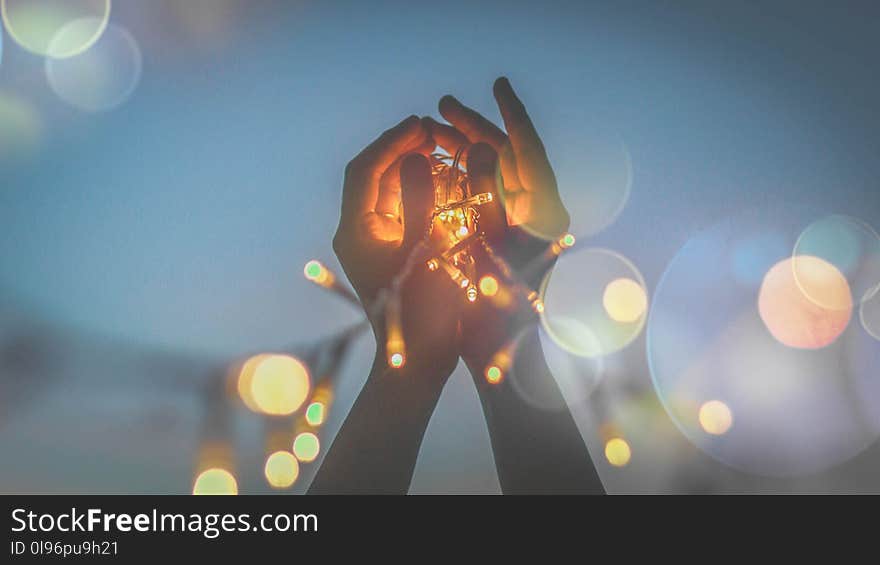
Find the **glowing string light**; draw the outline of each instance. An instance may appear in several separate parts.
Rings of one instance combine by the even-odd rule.
[[[335,282],[335,278],[333,275],[323,264],[316,260],[309,260],[304,267],[304,274],[307,279],[317,284],[326,288],[331,286]]]
[[[324,421],[326,408],[324,402],[316,401],[308,405],[305,414],[305,418],[309,425],[314,426],[320,426]]]
[[[386,352],[388,365],[394,369],[402,368],[406,361],[405,344],[402,329],[400,306],[400,301],[398,296],[393,296],[387,300],[385,313],[386,321]]]
[[[478,297],[478,293],[476,287],[472,284],[467,287],[466,294],[468,301],[472,303],[476,301]]]
[[[506,343],[499,349],[495,353],[492,357],[490,363],[483,372],[488,383],[495,385],[501,382],[509,371],[513,361],[516,345],[516,340],[514,339]]]

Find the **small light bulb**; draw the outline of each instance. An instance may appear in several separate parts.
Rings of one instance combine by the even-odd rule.
[[[487,382],[494,385],[500,383],[503,378],[503,373],[501,369],[497,365],[492,365],[487,368],[485,374]]]
[[[323,402],[317,401],[312,403],[306,408],[305,416],[307,423],[312,426],[318,426],[323,423],[325,416],[325,406]]]
[[[458,232],[459,236],[467,236],[469,232],[467,226],[463,225],[459,228]]]
[[[319,261],[315,260],[311,260],[306,263],[304,270],[304,274],[307,279],[312,280],[317,280],[320,276],[323,270],[323,267]]]
[[[435,271],[439,268],[438,261],[435,259],[430,259],[427,263],[427,267],[429,271]]]
[[[310,281],[322,286],[327,287],[332,285],[334,281],[334,277],[323,264],[316,260],[311,260],[304,266],[304,276]]]
[[[395,352],[390,355],[389,360],[389,365],[393,368],[397,369],[402,367],[405,363],[405,358],[403,354],[399,352]]]
[[[566,233],[558,240],[558,244],[564,249],[572,248],[576,242],[576,239],[574,235],[570,233]]]
[[[477,299],[478,295],[476,287],[475,287],[471,285],[467,288],[466,295],[469,302],[475,302]]]

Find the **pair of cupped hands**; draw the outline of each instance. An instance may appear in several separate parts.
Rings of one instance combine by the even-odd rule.
[[[522,281],[535,289],[551,265],[526,273],[524,267],[545,252],[553,235],[563,234],[570,220],[558,193],[556,180],[542,142],[524,106],[505,77],[494,82],[494,93],[506,132],[452,96],[444,96],[439,103],[439,112],[450,124],[411,115],[383,133],[348,164],[345,171],[341,217],[332,245],[349,279],[363,303],[376,337],[377,361],[386,359],[384,309],[371,307],[388,288],[424,237],[434,210],[434,187],[429,156],[439,146],[452,155],[464,147],[464,162],[473,193],[492,192],[494,199],[479,209],[481,229],[491,247],[527,280]],[[406,365],[397,371],[427,380],[424,385],[442,387],[462,356],[474,376],[481,375],[495,353],[535,319],[516,311],[499,309],[486,300],[468,303],[461,290],[442,270],[429,271],[421,260],[409,273],[400,289],[401,324],[407,352]],[[476,254],[477,270],[482,274],[496,273],[494,264],[484,255]]]

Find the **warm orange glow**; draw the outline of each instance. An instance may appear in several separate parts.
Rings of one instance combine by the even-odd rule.
[[[808,256],[798,256],[797,263],[799,273],[809,273],[812,296],[821,296],[823,304],[833,304],[834,308],[824,308],[806,296],[799,286],[794,273],[793,259],[789,258],[779,262],[766,273],[761,286],[758,303],[760,317],[771,334],[781,343],[790,347],[805,349],[817,349],[825,347],[834,342],[848,326],[852,312],[852,303],[849,285],[843,274],[831,264],[819,258]]]
[[[405,362],[405,342],[403,336],[399,298],[395,296],[389,298],[385,306],[386,342],[386,352],[388,365],[392,368],[397,369],[403,366]]]

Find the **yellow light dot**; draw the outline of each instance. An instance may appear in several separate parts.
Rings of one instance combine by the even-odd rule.
[[[486,380],[491,384],[496,384],[500,383],[503,378],[503,373],[499,367],[494,365],[486,368]]]
[[[432,259],[427,262],[427,267],[429,271],[436,271],[438,268],[438,263],[436,259]]]
[[[291,452],[283,451],[278,451],[273,453],[267,458],[264,470],[265,476],[271,486],[277,488],[286,488],[291,486],[297,480],[299,473],[299,465],[297,460]]]
[[[403,366],[405,362],[405,358],[402,353],[396,352],[391,355],[389,359],[390,366],[393,368],[399,368]]]
[[[629,445],[623,438],[613,438],[606,443],[605,450],[605,454],[606,458],[610,464],[616,467],[622,467],[628,464],[631,458],[631,450]]]
[[[296,436],[293,445],[293,452],[301,462],[310,462],[315,460],[319,453],[320,447],[320,443],[317,436],[310,432],[303,432]]]
[[[298,360],[287,355],[269,355],[256,366],[250,387],[254,403],[261,412],[272,415],[288,415],[297,410],[307,398],[310,387],[310,379],[306,367]]]
[[[643,316],[647,309],[647,296],[644,289],[634,280],[627,278],[618,278],[608,284],[603,294],[603,305],[607,313],[612,320],[623,323],[630,323],[635,322]]]
[[[237,495],[238,491],[236,479],[229,471],[219,468],[212,468],[206,470],[199,474],[194,483],[193,490],[193,495]]]
[[[723,402],[716,400],[712,400],[703,404],[699,411],[699,421],[702,428],[708,433],[714,435],[722,435],[728,431],[732,425],[733,421],[733,417],[729,407]]]
[[[490,275],[486,275],[480,279],[479,285],[480,291],[483,295],[491,297],[496,295],[499,289],[498,283],[496,279]]]

